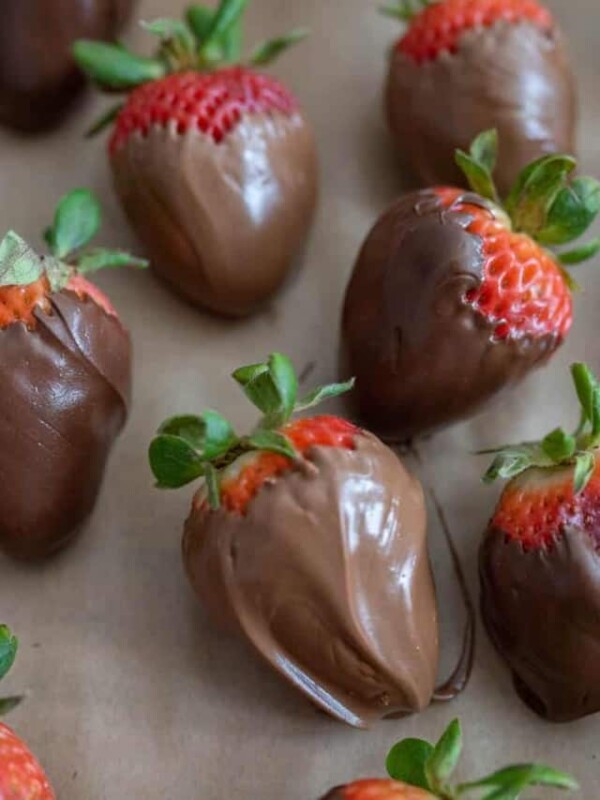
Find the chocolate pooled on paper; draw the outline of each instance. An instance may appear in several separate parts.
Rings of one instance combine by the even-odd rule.
[[[595,240],[576,249],[552,255],[544,246],[550,242],[564,244],[581,234],[600,209],[600,186],[592,178],[568,178],[576,163],[570,156],[548,157],[523,174],[502,207],[491,177],[497,140],[494,130],[478,136],[469,153],[457,152],[457,158],[478,193],[449,188],[426,189],[402,196],[376,221],[361,250],[346,292],[342,323],[344,370],[356,376],[358,411],[367,426],[388,440],[406,441],[472,415],[505,386],[515,383],[535,367],[545,363],[568,335],[572,321],[572,294],[563,266],[594,256],[599,246]]]
[[[62,547],[79,531],[93,510],[110,450],[128,415],[131,386],[131,352],[129,336],[107,297],[83,276],[104,266],[135,265],[144,267],[145,263],[119,250],[82,250],[95,233],[100,223],[100,210],[95,197],[86,190],[75,190],[60,201],[53,226],[47,234],[52,256],[38,257],[19,236],[10,231],[0,244],[0,377],[3,389],[0,404],[0,547],[15,557],[29,559],[43,557]]]
[[[0,27],[0,123],[25,131],[40,131],[59,123],[84,86],[85,78],[75,63],[70,48],[79,37],[110,39],[117,36],[136,0],[2,0],[2,23]]]
[[[420,711],[432,701],[438,662],[438,630],[435,591],[426,545],[426,513],[422,489],[390,449],[374,436],[337,417],[319,416],[292,420],[293,409],[305,409],[350,387],[346,383],[320,389],[298,403],[294,370],[286,357],[273,353],[268,362],[242,368],[233,375],[265,416],[249,437],[239,437],[210,411],[202,417],[180,416],[164,423],[150,449],[151,464],[159,486],[174,488],[202,476],[206,483],[195,496],[183,536],[183,560],[192,586],[211,615],[241,635],[269,665],[320,708],[351,726],[364,727],[383,717]]]
[[[391,55],[386,92],[386,111],[390,127],[401,152],[423,185],[465,182],[451,160],[455,147],[465,148],[479,131],[495,127],[501,135],[497,182],[501,192],[507,192],[523,168],[535,159],[551,153],[575,152],[577,111],[575,83],[562,33],[546,8],[527,0],[505,12],[500,2],[493,6],[484,0],[466,10],[460,0],[448,0],[437,8],[433,5],[420,12],[409,24],[408,32],[395,46]],[[455,24],[448,33],[449,22]]]

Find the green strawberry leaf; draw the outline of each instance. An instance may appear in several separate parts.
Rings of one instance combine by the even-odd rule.
[[[451,722],[434,748],[424,767],[426,778],[433,792],[443,792],[447,782],[456,768],[462,749],[462,733],[459,720],[455,719]]]
[[[498,198],[493,179],[491,173],[468,154],[461,150],[455,151],[455,161],[457,165],[465,175],[471,189],[475,192],[483,197],[491,200],[497,202]]]
[[[22,701],[24,699],[22,695],[20,696],[13,696],[5,698],[0,698],[0,717],[4,716],[18,706]]]
[[[538,234],[546,227],[549,212],[559,193],[564,187],[568,176],[576,166],[574,157],[556,154],[542,157],[524,169],[518,178],[506,201],[505,205],[516,231],[523,231],[537,239]]]
[[[562,264],[567,266],[576,265],[586,261],[592,258],[600,252],[600,238],[594,238],[589,242],[568,251],[564,251],[558,254],[558,259]]]
[[[187,52],[194,53],[196,46],[196,42],[193,30],[183,20],[166,18],[160,18],[149,22],[143,21],[140,23],[143,28],[150,33],[158,37],[164,42],[174,42]]]
[[[585,233],[600,211],[600,184],[597,180],[587,177],[578,177],[559,191],[548,212],[544,227],[537,234],[537,240],[546,245],[558,245],[565,244],[576,239]]]
[[[84,135],[86,139],[92,138],[101,132],[115,121],[124,107],[124,103],[119,103],[108,108],[106,112],[99,117],[86,131]]]
[[[396,3],[387,5],[380,7],[380,12],[385,15],[401,20],[405,22],[409,21],[422,10],[427,6],[439,0],[396,0]]]
[[[185,16],[187,24],[194,34],[199,44],[203,44],[210,33],[213,21],[215,11],[210,7],[200,4],[193,4],[186,9]]]
[[[125,251],[100,248],[96,248],[83,254],[77,261],[77,271],[82,274],[93,272],[105,268],[115,268],[127,266],[137,268],[148,268],[149,262],[145,259],[136,257]]]
[[[221,43],[233,26],[235,26],[241,18],[248,4],[248,0],[221,0],[219,5],[213,16],[210,27],[203,43],[202,51],[204,52],[205,48],[212,43]]]
[[[577,445],[575,437],[566,433],[562,428],[557,428],[545,437],[542,442],[542,449],[547,456],[554,462],[559,463],[569,460],[574,455]]]
[[[431,788],[425,773],[425,765],[432,756],[434,749],[430,743],[424,740],[413,738],[408,738],[399,742],[392,747],[386,759],[386,770],[392,779],[427,790]]]
[[[126,90],[150,81],[164,77],[167,71],[166,66],[161,60],[137,56],[119,45],[87,40],[78,40],[73,46],[73,55],[80,68],[95,82],[106,88],[120,90]]]
[[[86,189],[76,189],[63,196],[59,202],[55,214],[54,221],[49,238],[51,242],[53,255],[59,259],[65,259],[75,251],[87,244],[98,232],[101,222],[101,210],[100,203],[92,192]]]
[[[587,365],[583,363],[574,363],[571,367],[571,372],[577,395],[581,408],[592,428],[597,426],[600,415],[595,402],[597,383],[594,375]]]
[[[264,66],[273,62],[279,55],[290,47],[306,38],[309,34],[308,30],[304,28],[299,28],[291,31],[287,34],[280,37],[269,40],[257,46],[251,55],[250,62],[253,66]]]
[[[18,640],[11,632],[9,628],[5,625],[0,625],[0,681],[9,672],[13,665],[17,654],[18,646]]]
[[[526,764],[522,765],[513,765],[497,771],[486,777],[476,781],[462,784],[457,787],[459,793],[479,788],[494,787],[495,789],[510,788],[518,783],[520,790],[529,786],[545,786],[563,789],[579,789],[578,784],[573,777],[568,774],[543,765]],[[491,798],[492,794],[485,797]]]
[[[243,440],[245,445],[257,450],[273,452],[290,458],[295,460],[299,455],[290,440],[282,434],[273,431],[263,430],[258,430]]]
[[[295,371],[289,358],[279,353],[274,353],[269,356],[268,362],[240,368],[233,373],[233,377],[242,387],[246,395],[257,408],[262,411],[265,416],[261,427],[276,427],[284,423],[293,413],[297,395],[298,384]]]
[[[473,141],[470,148],[470,156],[488,172],[492,174],[496,167],[498,155],[498,132],[495,128],[480,133]]]
[[[579,494],[585,489],[593,474],[595,467],[595,458],[593,452],[585,452],[577,455],[575,460],[574,483],[574,490],[575,494]]]
[[[164,422],[159,429],[159,433],[177,437],[187,442],[203,460],[208,461],[225,454],[236,445],[239,441],[230,423],[216,411],[206,410],[201,416],[185,415],[173,417]]]
[[[509,479],[517,476],[532,466],[533,462],[529,454],[524,453],[517,448],[510,450],[508,449],[497,454],[490,466],[483,476],[482,481],[487,484],[491,484],[498,479]]]
[[[318,405],[325,400],[339,396],[353,389],[355,382],[355,378],[342,383],[335,383],[319,387],[315,389],[295,404],[295,411],[298,412],[307,410]]]
[[[166,434],[160,434],[154,438],[150,445],[149,452],[150,465],[158,488],[179,488],[197,479],[205,474],[205,464],[195,448],[186,440],[177,436]]]
[[[45,270],[44,262],[29,246],[20,236],[13,231],[9,231],[0,243],[0,286],[19,285],[27,285],[36,281],[42,276]]]
[[[220,506],[220,485],[219,474],[213,465],[209,463],[206,465],[205,472],[205,480],[210,508],[216,511]]]

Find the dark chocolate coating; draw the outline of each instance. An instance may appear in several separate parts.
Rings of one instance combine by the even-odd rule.
[[[507,193],[522,168],[535,159],[552,152],[574,153],[576,145],[577,104],[574,79],[561,33],[556,27],[549,33],[529,22],[515,23],[499,22],[488,28],[477,28],[462,35],[456,54],[444,52],[431,62],[418,64],[395,49],[391,59],[386,98],[386,106],[389,123],[399,147],[418,178],[426,186],[437,184],[464,185],[464,177],[454,163],[454,150],[458,147],[467,150],[474,137],[483,130],[495,128],[499,131],[500,149],[496,180],[502,194]]]
[[[84,77],[76,66],[71,54],[71,46],[78,38],[114,39],[134,4],[134,0],[3,0],[1,5],[2,17],[0,28],[0,122],[20,130],[33,132],[43,130],[59,122],[84,85]]]
[[[93,510],[111,445],[125,422],[130,398],[130,338],[117,318],[108,314],[91,300],[80,300],[70,292],[63,291],[51,296],[52,313],[36,312],[37,325],[31,331],[19,321],[0,331],[0,381],[2,388],[0,403],[0,547],[13,556],[21,558],[40,558],[63,546],[79,529]]]
[[[503,532],[489,526],[480,550],[480,570],[483,620],[493,642],[512,670],[516,688],[522,698],[535,712],[552,721],[570,721],[600,711],[600,554],[592,535],[573,529],[566,529],[551,549],[524,551],[520,543],[507,539]]]
[[[558,337],[529,337],[499,341],[493,337],[493,324],[464,300],[465,292],[481,284],[483,261],[481,238],[464,230],[471,218],[452,209],[444,210],[436,194],[429,189],[402,196],[378,221],[364,243],[346,293],[342,325],[343,346],[346,358],[345,373],[357,376],[355,396],[365,425],[387,439],[405,441],[470,415],[506,385],[523,377],[531,368],[545,362],[560,343]],[[468,203],[483,204],[482,198],[468,194]]]

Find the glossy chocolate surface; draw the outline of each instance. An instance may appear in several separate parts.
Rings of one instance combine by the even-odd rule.
[[[299,466],[261,489],[242,518],[222,509],[213,513],[196,504],[186,524],[183,545],[184,562],[193,587],[211,614],[242,634],[268,663],[315,704],[348,725],[364,727],[384,716],[420,711],[431,702],[438,661],[438,631],[435,593],[426,546],[426,514],[421,486],[406,470],[391,450],[370,434],[358,434],[355,450],[315,446]]]
[[[317,159],[312,131],[299,113],[289,117],[279,112],[245,118],[219,145],[196,129],[180,136],[173,128],[163,129],[153,128],[146,137],[132,133],[126,144],[111,156],[115,185],[126,212],[141,241],[146,245],[154,270],[178,292],[194,304],[227,316],[243,316],[257,309],[283,282],[308,232],[315,208],[317,188]]]
[[[466,291],[481,284],[483,261],[481,238],[465,231],[471,217],[443,207],[436,194],[428,189],[402,196],[378,221],[364,243],[346,293],[342,325],[345,375],[355,375],[359,412],[369,428],[388,439],[402,442],[470,415],[506,385],[516,381],[534,367],[544,362],[560,344],[556,337],[529,337],[499,341],[493,337],[493,325],[464,300]],[[468,201],[480,204],[484,201],[468,193]]]
[[[80,300],[67,290],[51,296],[52,313],[36,312],[37,325],[32,331],[21,323],[14,323],[0,332],[0,380],[2,387],[0,406],[0,547],[18,558],[34,558],[44,556],[61,547],[77,532],[93,510],[111,445],[124,424],[130,398],[130,344],[128,335],[118,320],[104,311],[91,300]]]
[[[113,39],[121,28],[136,0],[3,0],[1,5],[2,17],[0,28],[0,122],[16,128],[31,131],[41,130],[59,122],[84,85],[84,79],[71,57],[71,46],[78,38]]]
[[[574,80],[562,36],[557,28],[548,34],[529,22],[515,23],[499,22],[489,28],[472,30],[462,35],[456,55],[444,52],[431,62],[418,64],[396,50],[391,60],[386,99],[389,123],[399,147],[418,178],[426,186],[438,184],[464,185],[464,177],[454,163],[454,151],[458,147],[468,150],[469,144],[481,131],[496,127],[499,133],[500,151],[496,180],[501,193],[507,193],[521,169],[540,156],[554,152],[575,153],[577,105]]]
[[[535,712],[552,721],[569,721],[600,711],[600,554],[591,535],[575,529],[567,529],[551,549],[524,551],[518,542],[507,539],[503,532],[490,527],[485,536],[480,553],[480,569],[483,619],[492,640],[512,671],[516,688],[522,698]]]

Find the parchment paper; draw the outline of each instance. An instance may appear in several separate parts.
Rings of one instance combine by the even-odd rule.
[[[9,718],[45,764],[61,800],[135,798],[147,800],[313,800],[335,784],[358,776],[382,774],[385,754],[395,739],[410,735],[436,737],[454,715],[462,718],[468,742],[461,773],[471,776],[511,760],[540,759],[573,771],[583,784],[576,798],[596,798],[599,779],[600,716],[558,727],[544,722],[528,711],[515,696],[509,677],[480,627],[475,671],[467,692],[451,705],[435,705],[418,717],[384,722],[370,732],[355,732],[318,714],[237,641],[216,630],[207,620],[183,577],[179,548],[181,527],[194,489],[167,494],[154,491],[146,460],[147,444],[157,424],[168,414],[217,406],[240,426],[252,422],[252,411],[227,377],[232,369],[279,349],[291,354],[299,368],[314,363],[310,382],[336,378],[339,305],[359,245],[377,215],[402,187],[402,177],[383,124],[380,97],[387,48],[398,31],[394,23],[379,16],[370,0],[254,0],[248,15],[248,42],[306,23],[314,31],[311,39],[280,60],[274,71],[294,88],[315,125],[320,145],[322,188],[319,216],[299,273],[263,314],[237,325],[205,316],[176,299],[149,274],[120,271],[99,277],[131,329],[135,346],[135,401],[129,424],[114,451],[96,513],[82,538],[60,557],[33,568],[0,559],[0,615],[22,638],[18,664],[2,689],[30,691],[29,700]],[[499,489],[483,488],[478,481],[484,462],[467,454],[482,446],[532,436],[575,417],[567,370],[570,361],[584,359],[600,370],[600,264],[578,267],[578,279],[586,288],[576,299],[577,318],[569,340],[549,366],[475,420],[453,428],[420,446],[425,466],[444,507],[473,591],[477,595],[476,552],[481,534]],[[59,195],[78,184],[98,190],[105,204],[104,242],[134,248],[135,243],[112,193],[103,139],[86,142],[80,137],[106,102],[91,92],[67,125],[51,136],[27,140],[0,133],[0,229],[12,227],[37,242]],[[581,152],[583,170],[600,175],[599,6],[596,0],[549,0],[570,38],[582,99]],[[432,515],[431,544],[442,606],[445,673],[458,652],[463,614],[438,523]],[[143,0],[139,17],[178,15],[184,0]],[[133,28],[129,38],[138,47],[150,46],[147,36]]]

